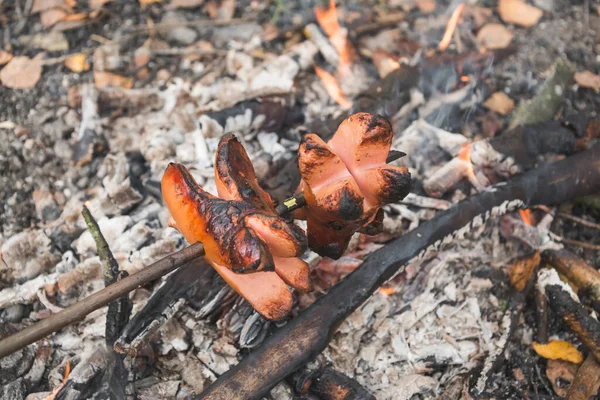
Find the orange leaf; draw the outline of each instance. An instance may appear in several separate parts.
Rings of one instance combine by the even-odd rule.
[[[87,54],[85,53],[78,53],[74,54],[65,60],[65,66],[71,71],[76,73],[80,73],[84,71],[88,71],[90,69],[90,65],[86,62]]]
[[[532,345],[537,354],[547,359],[568,361],[577,364],[583,362],[583,355],[575,346],[568,342],[561,340],[552,340],[545,344],[540,344],[534,341]]]
[[[129,77],[126,77],[109,72],[105,71],[94,71],[94,79],[96,88],[100,89],[108,86],[121,87],[127,89],[131,89],[133,86],[133,78]]]
[[[484,105],[485,107],[502,115],[507,115],[513,110],[514,106],[514,101],[503,92],[495,92],[485,101]]]
[[[536,267],[540,264],[540,256],[539,252],[535,252],[532,257],[523,258],[518,260],[508,267],[508,273],[512,284],[517,290],[522,291],[532,276],[534,272]]]
[[[349,109],[352,105],[352,102],[345,97],[339,84],[334,76],[325,70],[315,66],[315,71],[317,75],[321,80],[328,94],[341,106],[345,109]]]
[[[41,58],[44,56],[41,52],[40,54],[32,59],[24,56],[14,57],[0,72],[0,79],[3,85],[15,89],[26,89],[33,88],[40,78],[41,78],[42,68]]]

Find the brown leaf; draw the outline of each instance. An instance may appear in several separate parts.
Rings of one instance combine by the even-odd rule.
[[[517,290],[522,291],[532,276],[536,268],[540,262],[540,256],[539,252],[535,252],[532,256],[524,258],[519,259],[512,264],[508,268],[508,273],[511,283]]]
[[[87,57],[87,53],[78,53],[72,55],[64,61],[65,66],[71,71],[76,73],[80,73],[84,71],[88,71],[90,69],[90,65],[86,62]]]
[[[6,51],[2,50],[0,50],[0,65],[3,65],[7,63],[13,58],[12,54]]]
[[[48,10],[55,8],[63,9],[64,11],[68,12],[72,11],[72,9],[76,4],[76,0],[34,0],[31,12],[36,13]]]
[[[172,0],[170,3],[170,7],[173,8],[193,8],[201,6],[204,2],[204,0]]]
[[[485,107],[502,115],[507,115],[513,110],[514,106],[514,101],[503,92],[495,92],[485,101],[484,105]]]
[[[437,5],[436,0],[416,0],[416,4],[420,11],[424,13],[431,13],[436,10]]]
[[[144,66],[149,63],[151,56],[151,52],[149,48],[144,46],[137,48],[134,53],[134,64],[136,68],[140,68]]]
[[[42,11],[40,15],[40,21],[44,27],[48,28],[51,27],[65,18],[69,14],[61,8],[52,8]]]
[[[507,47],[511,43],[513,36],[512,32],[507,29],[504,25],[500,24],[492,23],[484,26],[480,29],[477,35],[477,39],[481,45],[487,48],[492,50],[497,49],[502,49]]]
[[[570,362],[559,360],[548,360],[546,371],[546,375],[551,383],[557,396],[564,398],[567,394],[569,386],[573,381],[578,368],[577,365]]]
[[[146,7],[151,4],[154,3],[159,3],[163,1],[161,0],[139,0],[139,2],[142,7],[142,8]]]
[[[92,10],[98,10],[100,9],[106,4],[113,1],[114,0],[89,0],[88,4]]]
[[[96,88],[100,89],[109,86],[120,87],[130,89],[133,87],[133,78],[129,77],[125,77],[120,75],[105,71],[94,71],[94,79]]]
[[[583,361],[583,355],[576,347],[567,341],[559,340],[552,340],[545,344],[541,344],[534,341],[532,345],[537,354],[544,358],[554,360],[561,360],[579,364]]]
[[[522,0],[499,0],[498,9],[500,16],[504,22],[518,25],[526,27],[530,27],[536,25],[542,16],[543,15],[543,11],[526,3]]]
[[[34,87],[41,77],[42,69],[42,61],[43,53],[41,53],[32,59],[24,56],[14,57],[0,72],[0,79],[3,85],[15,89],[28,89]]]
[[[574,78],[578,85],[582,87],[589,88],[593,89],[597,91],[600,90],[600,76],[597,75],[587,70],[582,72],[577,72],[574,74]]]
[[[236,4],[236,0],[221,0],[219,3],[213,0],[206,4],[205,8],[207,12],[212,19],[226,21],[230,20],[233,16],[235,12]]]

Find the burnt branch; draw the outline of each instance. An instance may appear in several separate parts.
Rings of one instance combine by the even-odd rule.
[[[375,400],[374,396],[359,383],[354,379],[329,367],[324,367],[316,370],[302,369],[294,374],[291,380],[296,390],[300,393],[310,393],[316,395],[319,399],[326,400]]]
[[[579,339],[583,344],[594,356],[600,362],[600,322],[590,316],[588,312],[583,305],[574,300],[568,292],[562,289],[560,285],[548,284],[545,289],[552,310],[561,318],[563,322]]]
[[[440,246],[444,239],[450,240],[464,228],[468,229],[474,224],[481,224],[485,218],[497,216],[517,207],[529,207],[536,204],[556,204],[594,192],[600,186],[600,146],[596,147],[559,162],[536,169],[470,198],[430,220],[404,236],[393,241],[369,256],[362,265],[284,327],[277,331],[258,348],[228,372],[224,374],[198,398],[207,399],[255,399],[264,395],[281,380],[314,358],[325,349],[330,339],[342,321],[371,296],[375,290],[402,270],[402,266],[432,245]]]

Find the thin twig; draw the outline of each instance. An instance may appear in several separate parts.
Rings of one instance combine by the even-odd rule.
[[[583,248],[591,249],[593,250],[600,251],[600,245],[597,245],[589,243],[571,239],[569,239],[556,235],[560,240],[564,243]]]
[[[99,291],[58,313],[52,315],[35,324],[28,327],[19,332],[0,341],[0,359],[64,327],[83,319],[91,312],[105,306],[110,302],[149,282],[159,278],[183,264],[204,255],[204,248],[201,243],[196,243],[156,262],[142,270]]]
[[[566,213],[560,212],[559,212],[555,215],[560,218],[567,219],[582,225],[588,227],[600,230],[600,224],[589,221],[582,218],[571,215]]]

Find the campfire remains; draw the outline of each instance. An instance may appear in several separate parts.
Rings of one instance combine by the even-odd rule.
[[[600,352],[598,249],[600,166],[596,109],[598,84],[595,37],[600,24],[595,2],[501,0],[492,2],[396,1],[372,4],[268,2],[141,0],[134,2],[0,2],[2,24],[0,52],[2,207],[0,215],[0,382],[2,399],[135,398],[409,399],[414,398],[588,398],[598,393]],[[381,133],[385,146],[363,147],[366,156],[353,158],[355,133],[336,134],[360,121]],[[188,228],[190,198],[181,195],[182,181],[202,195],[204,210]],[[350,192],[347,202],[330,195]]]

